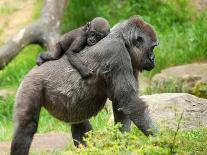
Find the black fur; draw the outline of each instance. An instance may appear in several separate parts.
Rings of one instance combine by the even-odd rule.
[[[75,124],[73,124],[71,126],[71,130],[74,143],[74,144],[77,148],[80,144],[84,144],[86,147],[86,144],[83,139],[84,136],[85,138],[85,133],[86,133],[92,130],[92,127],[89,121],[88,120],[81,123]]]

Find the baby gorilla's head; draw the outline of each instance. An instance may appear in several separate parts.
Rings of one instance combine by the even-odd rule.
[[[87,43],[90,47],[91,46],[95,44],[103,38],[107,36],[110,32],[110,26],[107,20],[101,17],[97,17],[92,20],[92,21],[87,24]]]

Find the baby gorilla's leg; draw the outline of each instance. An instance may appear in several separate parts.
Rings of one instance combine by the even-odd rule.
[[[68,50],[66,53],[66,55],[68,59],[68,60],[72,66],[76,69],[77,69],[80,74],[82,78],[87,78],[93,75],[94,75],[94,71],[83,64],[79,57],[78,58],[77,52],[73,52],[72,50]]]

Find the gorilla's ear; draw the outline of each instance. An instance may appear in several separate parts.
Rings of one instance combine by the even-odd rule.
[[[85,27],[85,31],[88,32],[89,31],[91,26],[91,22],[87,22],[89,23],[86,23]]]

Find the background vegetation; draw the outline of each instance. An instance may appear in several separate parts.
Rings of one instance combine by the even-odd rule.
[[[62,34],[84,24],[88,21],[97,16],[101,16],[107,18],[112,26],[118,22],[134,15],[139,15],[156,28],[160,44],[156,50],[156,67],[153,71],[144,73],[146,77],[151,77],[162,69],[170,66],[198,61],[205,61],[207,58],[207,25],[207,11],[197,11],[190,0],[130,0],[126,1],[122,0],[103,0],[105,1],[95,0],[91,1],[87,0],[71,0],[66,8],[64,18],[62,24]],[[108,124],[109,115],[104,109],[96,118],[92,118],[92,122],[95,129],[94,138],[87,149],[76,149],[69,145],[66,150],[66,154],[80,153],[85,154],[100,154],[113,153],[117,154],[121,152],[121,154],[168,154],[172,153],[172,140],[175,132],[168,129],[163,129],[159,135],[155,138],[146,138],[134,127],[132,132],[127,134],[122,135],[117,131],[117,127],[109,127]],[[0,71],[0,88],[9,88],[16,89],[24,76],[35,64],[35,59],[38,53],[43,50],[38,45],[31,45],[23,50],[3,71]],[[207,129],[199,129],[197,130],[180,132],[173,148],[176,153],[183,154],[205,154],[207,151]],[[14,95],[6,98],[0,98],[0,140],[10,140],[12,131],[12,111],[14,103]],[[44,110],[42,110],[38,132],[46,132],[54,130],[70,132],[69,126],[53,118]],[[42,4],[42,0],[37,0],[35,13],[33,17],[34,21],[39,15]],[[6,8],[0,9],[0,13],[11,12],[13,9]]]

